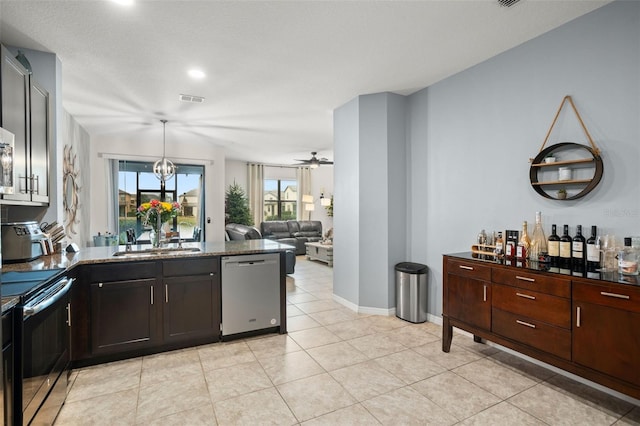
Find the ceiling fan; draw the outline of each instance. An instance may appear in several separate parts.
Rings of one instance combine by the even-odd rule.
[[[311,152],[312,156],[311,159],[307,160],[296,160],[308,165],[309,165],[310,168],[316,168],[320,166],[321,165],[333,165],[333,162],[328,160],[327,158],[322,158],[318,159],[316,156],[317,152]]]

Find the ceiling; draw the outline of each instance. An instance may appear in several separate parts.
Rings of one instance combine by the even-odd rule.
[[[35,0],[0,0],[0,39],[4,44],[56,53],[62,62],[63,107],[93,136],[136,139],[149,138],[161,144],[162,118],[167,119],[167,145],[193,136],[226,148],[227,158],[281,164],[293,164],[295,159],[309,159],[313,150],[333,161],[332,110],[359,95],[388,91],[407,95],[474,65],[604,5],[610,1],[522,0],[509,8],[499,6],[497,0],[399,1],[253,1],[135,0],[132,6],[122,6],[111,1]],[[179,93],[205,97],[201,104],[179,102]],[[196,67],[207,73],[205,78],[196,81],[187,76],[187,70]]]

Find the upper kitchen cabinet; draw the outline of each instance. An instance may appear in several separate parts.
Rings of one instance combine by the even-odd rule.
[[[0,126],[15,135],[14,168],[16,177],[14,194],[6,194],[2,196],[3,203],[10,204],[45,205],[49,203],[49,157],[48,153],[51,131],[51,106],[49,93],[39,85],[22,65],[18,62],[7,48],[1,45],[1,58],[0,73],[1,87]]]

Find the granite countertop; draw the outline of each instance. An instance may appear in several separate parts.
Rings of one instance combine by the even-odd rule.
[[[484,255],[470,252],[444,254],[447,256],[467,260],[479,261],[493,265],[498,265],[539,272],[543,272],[576,278],[586,278],[602,282],[604,284],[609,283],[607,282],[640,286],[640,275],[626,275],[620,274],[616,271],[596,271],[583,273],[557,267],[553,267],[549,264],[526,260],[527,261],[521,261],[514,259],[497,258],[493,256]]]
[[[76,253],[58,253],[47,256],[43,256],[30,262],[8,264],[2,265],[2,271],[21,271],[42,270],[60,268],[68,269],[74,266],[84,264],[92,264],[180,258],[190,258],[210,256],[223,256],[279,252],[287,250],[296,250],[293,246],[266,239],[255,240],[235,241],[207,243],[182,243],[183,251],[173,252],[169,251],[150,254],[143,251],[150,249],[150,245],[133,245],[130,253],[123,256],[113,256],[117,252],[125,252],[125,246],[90,247],[82,248]],[[177,249],[178,243],[162,247]],[[188,251],[188,249],[198,249],[201,251]]]
[[[182,243],[183,251],[169,251],[154,253],[143,252],[150,249],[150,245],[133,245],[131,253],[123,256],[113,256],[117,252],[125,252],[125,246],[92,247],[82,248],[78,253],[58,253],[48,256],[44,256],[29,262],[6,264],[2,265],[2,272],[15,271],[31,271],[63,268],[68,270],[76,265],[127,262],[146,260],[185,258],[193,258],[211,256],[225,256],[279,252],[296,249],[292,246],[267,239],[255,240],[233,241],[214,243]],[[2,297],[1,302],[2,313],[6,312],[18,303],[19,297]],[[170,244],[162,248],[178,249],[178,244]],[[190,249],[199,249],[199,251],[187,251]]]

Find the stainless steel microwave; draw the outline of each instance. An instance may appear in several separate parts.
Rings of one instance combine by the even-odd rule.
[[[14,171],[14,134],[0,127],[0,194],[14,194],[14,188],[15,178]]]

